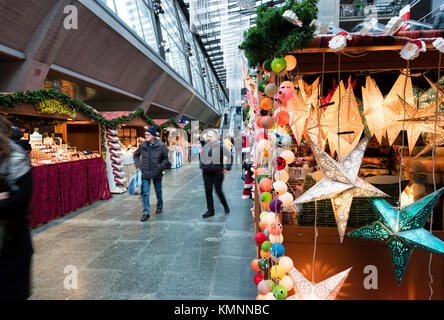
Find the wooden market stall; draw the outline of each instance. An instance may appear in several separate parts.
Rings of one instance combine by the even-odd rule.
[[[396,299],[428,299],[430,293],[428,268],[430,253],[417,249],[413,250],[402,282],[399,286],[394,272],[390,253],[385,242],[346,237],[340,243],[331,199],[305,203],[296,209],[279,212],[279,218],[283,225],[283,243],[285,247],[285,255],[293,259],[295,267],[310,281],[314,269],[314,282],[318,283],[351,267],[351,271],[337,298],[346,300],[351,299],[385,300]],[[320,76],[318,87],[323,84],[318,100],[327,96],[332,85],[332,81],[345,80],[351,75],[365,78],[376,73],[399,74],[409,67],[411,71],[410,78],[423,76],[428,70],[441,68],[441,54],[430,42],[426,42],[427,51],[420,53],[419,57],[408,62],[400,57],[399,50],[404,47],[406,40],[377,34],[365,36],[354,35],[341,52],[334,51],[327,46],[333,35],[315,37],[306,48],[290,53],[297,59],[297,68],[285,75],[276,75],[278,82],[293,81],[297,92],[308,89],[299,87],[301,78],[308,79],[313,83]],[[401,129],[401,133],[391,146],[385,141],[380,143],[373,137],[365,153],[359,176],[392,197],[388,202],[394,206],[404,200],[399,198],[399,188],[406,189],[411,203],[434,191],[432,179],[433,171],[437,189],[444,187],[444,182],[441,178],[444,160],[442,149],[435,153],[436,165],[432,165],[430,152],[422,158],[413,158],[427,144],[424,137],[418,138],[418,145],[410,155],[407,145],[408,136]],[[312,155],[303,154],[302,149],[309,147],[305,138],[295,153],[297,163],[298,157],[304,160],[299,163],[289,166],[290,177],[287,185],[295,200],[320,180],[318,168]],[[345,234],[378,220],[377,215],[368,198],[354,197]],[[435,253],[431,266],[433,278],[433,299],[444,300],[444,257]],[[434,209],[433,235],[444,241],[444,200],[442,196]],[[444,35],[444,30],[399,32],[399,36],[412,39],[425,38],[435,38]],[[255,220],[256,232],[261,232],[260,214],[265,209],[261,204],[261,197],[257,181],[255,187]],[[398,182],[400,158],[396,156],[400,149],[403,155],[402,183]],[[362,81],[353,88],[355,92],[361,91]],[[258,91],[259,105],[266,95]],[[395,161],[395,168],[387,166],[388,160]],[[257,245],[257,256],[260,260],[261,245]],[[301,175],[303,164],[308,165],[308,170]],[[258,84],[261,80],[261,69],[258,67]],[[361,117],[365,118],[361,100]],[[442,130],[442,122],[438,122],[438,130]],[[297,138],[292,134],[293,146]],[[430,220],[424,227],[428,231]],[[361,139],[369,132],[364,130]],[[381,88],[382,92],[391,88]],[[313,269],[314,254],[316,262]]]
[[[32,150],[30,154],[33,167],[33,194],[29,219],[31,228],[48,222],[56,218],[67,214],[100,199],[105,200],[111,198],[107,180],[105,164],[101,154],[102,150],[101,123],[92,120],[90,116],[84,112],[77,110],[57,99],[43,99],[36,104],[20,103],[24,96],[6,95],[0,95],[0,114],[25,132],[24,138],[30,139]],[[14,106],[10,103],[8,98],[14,96],[16,100]],[[38,132],[45,132],[44,137]]]

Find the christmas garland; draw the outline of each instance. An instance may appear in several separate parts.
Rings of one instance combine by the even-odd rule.
[[[287,0],[286,4],[281,7],[272,7],[268,8],[264,5],[258,6],[256,10],[257,16],[255,20],[255,25],[244,33],[244,39],[239,48],[243,50],[245,55],[249,62],[250,67],[255,67],[263,62],[267,59],[274,57],[281,57],[296,49],[301,49],[307,46],[310,40],[313,38],[316,28],[312,23],[317,17],[318,10],[317,5],[318,0]],[[288,10],[296,14],[302,24],[296,25],[283,18],[283,13]]]
[[[177,128],[180,128],[179,124],[172,118],[160,126],[155,123],[144,111],[142,108],[138,108],[134,113],[114,119],[108,120],[99,113],[93,108],[80,101],[73,99],[67,95],[54,89],[48,90],[39,90],[22,92],[20,91],[8,95],[0,94],[0,107],[14,107],[20,104],[30,104],[36,106],[48,100],[55,100],[63,104],[63,111],[73,115],[77,111],[85,114],[92,121],[100,123],[101,127],[101,137],[102,157],[106,159],[106,153],[105,132],[106,128],[114,128],[118,125],[131,120],[139,116],[151,126],[155,126],[158,131],[172,124]],[[53,108],[46,108],[40,112],[45,112],[54,113],[58,111]]]

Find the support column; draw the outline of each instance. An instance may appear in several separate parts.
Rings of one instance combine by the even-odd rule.
[[[77,9],[81,8],[81,4],[77,1],[73,0],[59,0],[52,8],[43,20],[25,49],[26,59],[8,81],[5,91],[10,92],[40,89],[45,80],[50,69],[66,37],[71,33],[77,32],[75,30],[69,30],[65,29],[63,23],[66,16],[63,11],[66,5],[75,5]]]
[[[185,105],[180,112],[180,114],[176,117],[180,120],[191,104],[191,103],[195,96],[194,95],[193,93]]]
[[[149,108],[157,94],[158,94],[159,90],[167,77],[167,73],[166,72],[162,72],[162,73],[147,90],[144,96],[144,99],[143,103],[139,106],[144,109],[145,113],[147,112]]]

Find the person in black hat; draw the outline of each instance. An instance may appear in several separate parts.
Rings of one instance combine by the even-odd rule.
[[[142,170],[142,191],[143,213],[141,221],[146,221],[150,216],[149,194],[150,188],[150,181],[153,181],[157,199],[157,207],[156,214],[161,214],[163,206],[162,191],[162,171],[170,166],[170,163],[168,159],[168,152],[165,144],[156,138],[157,131],[155,127],[152,126],[145,131],[145,140],[140,144],[138,149],[134,152],[134,159],[137,170]]]

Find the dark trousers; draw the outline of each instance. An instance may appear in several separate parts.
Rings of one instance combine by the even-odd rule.
[[[214,212],[213,191],[213,184],[217,194],[224,208],[229,208],[225,197],[222,191],[222,184],[224,177],[224,173],[211,172],[207,172],[203,171],[203,176],[205,188],[205,192],[207,204],[207,209]]]

